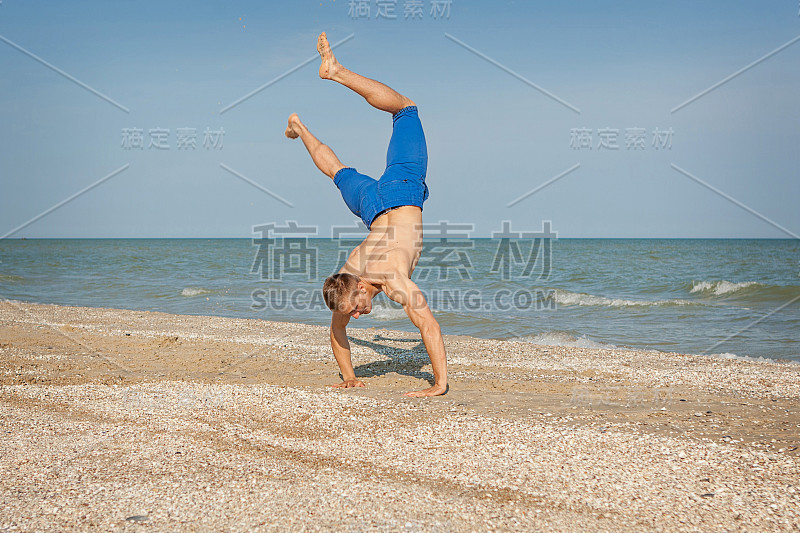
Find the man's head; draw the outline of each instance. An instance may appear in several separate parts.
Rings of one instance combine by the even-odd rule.
[[[357,319],[360,315],[369,313],[372,307],[370,294],[367,290],[366,283],[357,276],[346,273],[339,273],[331,276],[326,279],[323,286],[323,297],[326,304],[332,311],[349,315]]]

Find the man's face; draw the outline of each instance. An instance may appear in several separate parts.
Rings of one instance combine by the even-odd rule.
[[[365,290],[359,287],[358,290],[351,295],[347,302],[340,307],[340,311],[345,314],[347,314],[356,319],[361,315],[370,314],[372,306],[371,300]]]

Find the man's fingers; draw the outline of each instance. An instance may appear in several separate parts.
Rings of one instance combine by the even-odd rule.
[[[347,381],[335,384],[329,385],[329,387],[338,388],[346,388],[361,387],[365,387],[365,385],[362,381],[354,380],[352,381]]]

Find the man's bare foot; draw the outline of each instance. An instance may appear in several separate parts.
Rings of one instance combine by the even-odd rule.
[[[291,139],[295,139],[299,137],[300,133],[300,127],[302,124],[297,114],[293,112],[290,116],[288,120],[288,124],[287,128],[285,132],[286,137]]]
[[[320,54],[322,61],[319,70],[319,76],[323,79],[333,79],[333,76],[340,67],[340,65],[333,54],[325,32],[322,32],[318,39],[317,49]]]

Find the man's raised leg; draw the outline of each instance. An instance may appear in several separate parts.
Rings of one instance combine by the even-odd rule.
[[[288,120],[288,124],[285,134],[288,138],[294,139],[300,137],[317,167],[324,173],[333,179],[338,171],[345,167],[331,149],[316,138],[306,127],[300,120],[297,114],[292,114]]]
[[[325,31],[319,36],[317,48],[322,58],[319,74],[321,78],[335,81],[351,89],[363,97],[375,108],[394,114],[406,107],[416,105],[413,101],[390,88],[384,84],[357,74],[347,69],[338,63],[331,49]]]

